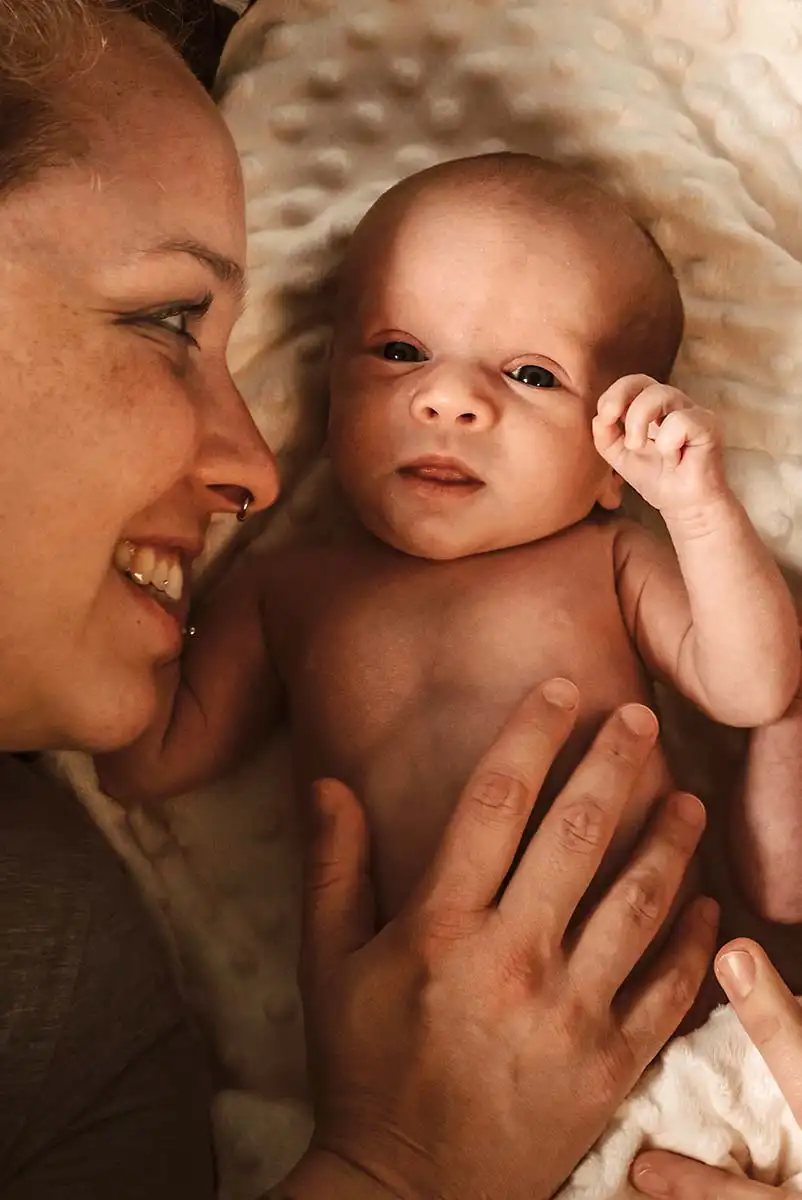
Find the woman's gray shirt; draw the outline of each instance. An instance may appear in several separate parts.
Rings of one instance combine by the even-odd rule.
[[[10,756],[0,756],[0,1200],[212,1200],[214,1188],[209,1109],[209,1082],[203,1054],[174,986],[166,957],[125,869],[75,799],[30,765]]]

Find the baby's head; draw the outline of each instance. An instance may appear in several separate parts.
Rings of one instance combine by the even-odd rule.
[[[590,426],[600,394],[622,374],[643,373],[665,380],[670,373],[682,334],[682,306],[673,273],[658,247],[616,200],[575,172],[527,155],[499,154],[449,162],[406,179],[381,197],[357,228],[343,263],[332,357],[330,447],[337,476],[357,515],[374,534],[404,552],[434,559],[449,559],[521,544],[549,536],[585,518],[596,505],[617,508],[621,484],[595,450]]]

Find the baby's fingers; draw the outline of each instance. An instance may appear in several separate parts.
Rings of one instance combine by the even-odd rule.
[[[605,391],[599,399],[597,406],[597,423],[607,426],[614,426],[623,421],[624,415],[636,397],[646,389],[655,385],[655,380],[647,375],[638,374],[625,376],[618,380]]]
[[[659,385],[653,384],[641,392],[633,401],[626,413],[624,420],[625,432],[625,444],[627,449],[639,450],[645,447],[655,426],[655,433],[668,412],[672,412],[671,405],[674,401],[673,390]]]
[[[692,407],[685,410],[676,410],[669,413],[656,431],[654,440],[658,452],[665,461],[675,464],[679,462],[683,448],[701,446],[711,443],[716,435],[717,426],[714,414],[698,407]]]

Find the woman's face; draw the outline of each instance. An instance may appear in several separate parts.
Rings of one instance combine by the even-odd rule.
[[[244,253],[243,197],[236,153],[214,107],[176,57],[132,18],[116,18],[107,49],[75,89],[92,121],[90,159],[43,175],[35,183],[0,200],[0,708],[0,747],[14,749],[74,746],[105,750],[132,739],[153,714],[156,675],[178,656],[187,599],[173,603],[191,559],[200,552],[212,512],[235,512],[247,487],[259,507],[272,502],[276,488],[274,465],[229,376],[224,352],[240,303]],[[172,601],[134,583],[120,568],[127,566],[172,593]]]

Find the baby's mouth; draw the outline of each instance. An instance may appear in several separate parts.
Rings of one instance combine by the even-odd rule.
[[[173,550],[122,540],[116,546],[114,557],[114,567],[133,583],[144,590],[163,607],[170,610],[179,605],[184,592],[184,569],[180,554]]]
[[[404,478],[460,490],[475,490],[483,486],[483,481],[476,476],[467,465],[456,459],[434,456],[420,458],[398,469],[398,474]]]

